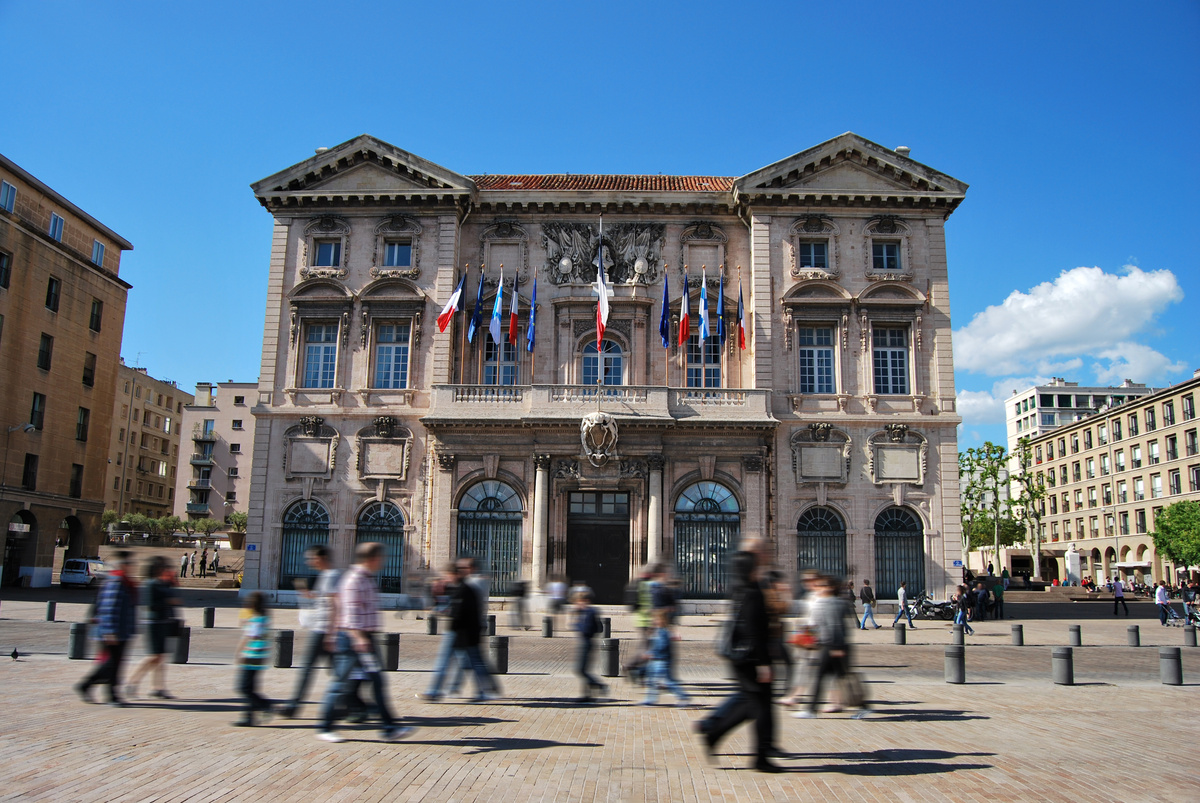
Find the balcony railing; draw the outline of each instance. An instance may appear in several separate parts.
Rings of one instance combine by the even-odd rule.
[[[198,466],[212,466],[214,461],[211,454],[201,453],[192,453],[190,461],[191,465]]]
[[[189,503],[186,504],[186,512],[190,515],[202,515],[207,516],[210,511],[210,507],[208,503]]]
[[[199,442],[214,442],[218,439],[214,429],[205,429],[201,424],[196,424],[193,429],[192,440]]]
[[[191,489],[202,490],[211,488],[211,479],[192,479],[188,484],[188,488]]]

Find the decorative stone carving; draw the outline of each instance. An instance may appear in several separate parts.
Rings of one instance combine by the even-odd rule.
[[[375,433],[377,437],[386,438],[392,438],[398,423],[394,417],[388,416],[379,416],[374,421]]]
[[[569,459],[563,459],[558,461],[554,476],[557,479],[572,481],[578,481],[580,478],[579,465],[577,461]]]
[[[901,217],[891,214],[884,214],[870,218],[864,228],[864,247],[865,269],[869,279],[888,281],[911,281],[913,274],[911,239],[911,232],[907,223]],[[874,271],[872,244],[874,238],[900,242],[900,271]]]
[[[903,443],[908,431],[908,427],[904,424],[895,423],[893,424],[885,424],[884,429],[888,435],[889,440],[895,443]]]
[[[552,459],[550,454],[540,453],[542,454],[533,454],[533,461],[536,470],[550,470]]]
[[[453,471],[458,457],[454,454],[438,450],[435,454],[439,469],[443,471]]]
[[[785,254],[791,277],[800,280],[829,280],[840,276],[840,229],[830,216],[821,214],[811,214],[797,219],[792,225],[790,235],[784,242]],[[799,247],[801,242],[824,242],[826,246],[826,265],[823,267],[799,265]]]
[[[297,307],[294,304],[290,309],[290,342],[292,346],[295,346],[299,328],[299,312]]]
[[[547,259],[544,269],[548,279],[555,284],[574,283],[590,283],[595,281],[600,250],[603,245],[606,275],[613,284],[656,284],[663,266],[662,259],[665,225],[654,223],[617,223],[604,228],[604,243],[600,242],[598,226],[570,221],[549,221],[542,224],[542,237]]]
[[[336,465],[337,446],[341,438],[335,429],[324,424],[323,418],[316,416],[306,416],[301,418],[297,425],[289,428],[284,434],[283,465],[286,479],[309,478],[329,480]]]
[[[618,433],[616,419],[609,414],[597,411],[590,413],[583,417],[580,425],[581,441],[584,451],[592,465],[596,467],[604,466],[615,453],[618,440]]]
[[[860,317],[860,343],[861,353],[865,355],[868,353],[870,330],[868,319],[863,313]]]
[[[376,240],[370,275],[376,278],[391,278],[395,277],[413,279],[418,278],[420,274],[419,261],[419,243],[422,227],[414,218],[397,214],[387,218],[375,227]],[[386,244],[389,239],[406,239],[411,248],[410,266],[383,266]]]
[[[647,475],[646,462],[638,459],[628,459],[620,461],[620,477],[627,478],[646,479]]]
[[[298,261],[301,266],[299,273],[301,281],[316,278],[344,278],[348,273],[343,267],[348,264],[350,249],[350,241],[351,225],[345,218],[333,215],[325,215],[314,219],[306,225]],[[338,238],[341,244],[340,253],[340,264],[336,266],[317,266],[309,265],[309,255],[312,251],[312,245],[315,239],[333,239]]]
[[[850,458],[852,440],[848,434],[827,422],[815,422],[794,432],[790,440],[793,472],[797,484],[824,483],[845,483],[849,481],[851,462]]]
[[[869,479],[875,484],[906,483],[919,486],[924,484],[927,468],[928,445],[926,438],[903,424],[889,424],[869,437],[867,443],[868,460],[867,471]]]
[[[308,437],[316,437],[323,424],[323,418],[318,416],[307,416],[301,418],[299,425],[304,435]]]
[[[784,345],[785,351],[791,351],[792,347],[792,338],[794,318],[793,308],[789,306],[785,306],[783,310],[784,328]]]
[[[833,429],[833,425],[827,422],[818,422],[809,424],[809,428],[812,434],[812,438],[814,442],[828,442],[830,439],[830,435]]]
[[[380,416],[357,434],[357,457],[356,466],[360,479],[396,479],[402,481],[406,479],[411,456],[412,434],[408,429],[399,425],[398,420],[390,416]]]
[[[606,334],[610,331],[622,334],[631,344],[632,340],[632,322],[628,319],[610,318],[606,328]],[[586,319],[575,319],[572,324],[573,336],[577,338],[589,333],[593,333],[597,330],[594,315]]]
[[[502,262],[510,275],[515,272],[517,285],[524,283],[528,277],[528,236],[525,228],[513,221],[497,221],[482,232],[480,247],[480,263],[494,269],[499,268]],[[497,253],[500,248],[507,252],[515,248],[517,252],[515,260]]]
[[[664,455],[660,454],[653,454],[647,456],[646,460],[649,471],[654,472],[662,472],[664,469],[666,460]]]
[[[744,469],[750,473],[758,473],[763,470],[764,460],[761,455],[745,455],[742,459]]]
[[[341,333],[341,344],[344,348],[348,343],[349,327],[349,311],[343,311],[341,317],[341,325],[340,329]]]

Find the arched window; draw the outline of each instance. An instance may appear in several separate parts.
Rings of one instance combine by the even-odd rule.
[[[485,480],[470,487],[459,502],[457,533],[457,555],[475,558],[480,572],[490,575],[493,594],[506,593],[519,578],[521,549],[522,502],[515,490],[505,483],[495,480]]]
[[[623,352],[619,344],[606,338],[603,342],[603,352],[598,354],[595,341],[588,343],[585,347],[583,353],[583,369],[582,384],[592,386],[596,385],[598,377],[603,377],[603,385],[618,386],[623,384]]]
[[[301,500],[292,505],[284,512],[281,545],[281,557],[279,589],[293,590],[297,579],[310,580],[316,576],[315,572],[307,566],[304,553],[309,546],[328,543],[330,518],[327,509],[317,500]]]
[[[682,492],[675,505],[674,530],[674,546],[676,569],[680,577],[685,595],[689,597],[720,597],[727,593],[726,574],[729,553],[735,549],[740,536],[740,507],[734,494],[723,485],[709,480],[691,485]]]
[[[811,507],[800,516],[797,526],[798,569],[815,571],[840,578],[845,577],[847,571],[846,554],[846,526],[840,515],[833,509],[826,507]]]
[[[875,522],[874,535],[876,570],[876,593],[885,598],[890,598],[903,580],[907,583],[906,589],[911,599],[925,588],[925,560],[923,538],[923,527],[917,517],[908,509],[892,506],[880,513]]]
[[[405,547],[404,540],[404,528],[405,524],[403,514],[395,504],[388,502],[374,502],[362,511],[357,522],[356,542],[379,542],[385,546],[385,559],[379,575],[379,590],[384,593],[403,593],[402,585]]]

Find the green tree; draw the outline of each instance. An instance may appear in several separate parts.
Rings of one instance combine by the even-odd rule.
[[[172,515],[163,517],[160,521],[161,532],[163,535],[170,536],[184,529],[183,522],[179,517]]]
[[[1016,452],[1018,472],[1015,478],[1018,489],[1018,496],[1015,502],[1016,509],[1027,530],[1027,540],[1030,546],[1033,565],[1032,579],[1040,580],[1040,551],[1042,535],[1042,521],[1046,492],[1043,478],[1033,471],[1032,450],[1028,438],[1020,438]]]
[[[1168,559],[1180,566],[1188,567],[1200,565],[1200,501],[1181,501],[1166,507],[1158,513],[1155,519],[1155,529],[1153,540],[1159,555]]]
[[[210,537],[215,532],[221,529],[225,525],[221,521],[211,518],[203,518],[194,522],[196,531],[202,534],[206,537]]]
[[[962,550],[964,558],[971,548],[971,536],[974,530],[974,522],[981,512],[982,494],[979,479],[979,459],[976,450],[972,448],[958,453],[961,493],[960,501]]]
[[[1001,544],[1001,522],[1007,515],[1011,506],[1008,492],[1007,449],[988,441],[980,447],[966,450],[966,457],[960,456],[960,471],[965,464],[962,498],[964,520],[968,523],[964,528],[964,533],[974,533],[976,518],[987,516],[993,526],[993,543],[994,555],[998,557],[998,551]]]
[[[998,540],[999,546],[1011,546],[1024,542],[1026,536],[1025,529],[1021,522],[1009,516],[1002,516],[998,524],[987,513],[983,513],[974,520],[969,542],[969,549],[979,549],[995,545]]]
[[[130,532],[137,533],[145,533],[149,531],[150,518],[140,513],[136,513],[125,517],[124,522]]]
[[[120,517],[115,510],[107,509],[102,512],[101,522],[103,527],[106,529],[111,525],[119,523]]]

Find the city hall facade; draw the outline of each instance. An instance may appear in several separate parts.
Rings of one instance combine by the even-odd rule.
[[[779,566],[792,573],[809,567],[877,584],[888,598],[901,580],[941,597],[961,576],[955,403],[944,223],[965,195],[966,184],[849,132],[743,177],[644,175],[461,175],[364,134],[253,184],[255,195],[274,220],[256,425],[244,585],[285,604],[292,597],[307,545],[327,542],[344,565],[359,540],[385,541],[390,551],[381,582],[384,594],[420,593],[430,570],[461,554],[480,560],[499,594],[521,580],[540,590],[557,575],[591,585],[601,602],[617,603],[628,580],[649,562],[669,562],[691,600],[724,596],[726,556],[745,535],[765,536]],[[610,296],[605,337],[597,344],[597,272],[602,260]],[[439,314],[460,287],[459,309],[439,324]],[[710,336],[701,338],[701,306],[706,305]]]

